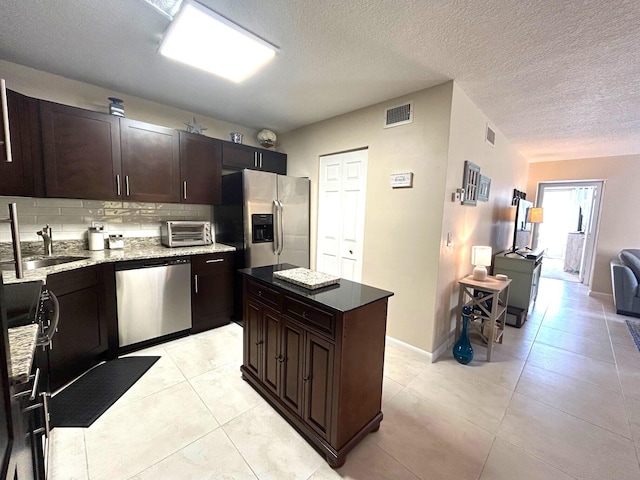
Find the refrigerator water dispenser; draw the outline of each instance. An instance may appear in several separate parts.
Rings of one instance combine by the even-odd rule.
[[[260,243],[273,242],[273,214],[252,214],[252,230],[253,234],[252,239],[252,243]]]

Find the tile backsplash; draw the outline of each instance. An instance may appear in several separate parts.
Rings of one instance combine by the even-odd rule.
[[[177,204],[90,200],[18,197],[0,196],[0,218],[8,218],[8,203],[16,203],[17,207],[21,241],[41,241],[36,232],[48,224],[52,229],[53,240],[77,240],[86,239],[88,230],[94,220],[103,223],[108,233],[121,233],[126,237],[159,237],[161,222],[167,220],[202,220],[213,221],[213,207],[208,205]],[[3,222],[0,226],[0,242],[11,242],[10,225]]]

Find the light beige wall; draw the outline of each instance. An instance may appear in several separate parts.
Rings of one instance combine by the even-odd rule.
[[[440,263],[437,282],[433,351],[445,344],[455,325],[455,318],[458,299],[458,280],[472,272],[471,257],[471,245],[490,245],[495,253],[510,247],[515,211],[511,204],[513,189],[525,190],[528,167],[528,163],[492,124],[492,129],[497,133],[494,147],[485,142],[485,131],[488,119],[455,83],[452,100],[448,165],[441,237],[439,245]],[[462,185],[465,159],[480,166],[482,174],[491,178],[489,202],[477,202],[477,206],[467,206],[451,200],[451,194]],[[447,247],[446,243],[448,231],[452,234],[453,246]]]
[[[203,132],[206,136],[228,140],[230,131],[244,133],[243,143],[258,146],[256,137],[257,131],[244,127],[168,106],[118,92],[5,61],[0,59],[0,78],[5,78],[7,88],[32,97],[104,113],[108,113],[109,97],[116,97],[124,100],[125,116],[132,119],[182,130],[186,129],[185,123],[192,121],[193,117],[207,130]]]
[[[640,201],[640,190],[637,185],[640,174],[640,155],[581,159],[553,162],[531,163],[528,184],[528,191],[535,192],[539,182],[550,181],[593,180],[606,180],[603,194],[598,238],[596,240],[595,262],[593,271],[592,292],[612,293],[609,260],[617,255],[622,248],[640,248],[640,225],[636,211]]]
[[[296,176],[307,176],[311,178],[311,247],[312,267],[315,266],[317,227],[318,172],[319,156],[368,146],[367,201],[365,219],[363,283],[396,292],[389,302],[388,335],[427,351],[431,351],[437,274],[439,265],[440,238],[447,169],[447,152],[449,140],[449,122],[453,84],[450,82],[442,85],[360,110],[293,131],[281,137],[283,150],[288,154],[288,174]],[[383,128],[384,110],[407,101],[413,101],[414,119],[412,124],[387,129]],[[391,189],[389,183],[391,173],[414,172],[414,187],[409,189]]]

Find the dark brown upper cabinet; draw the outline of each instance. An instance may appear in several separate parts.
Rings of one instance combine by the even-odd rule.
[[[86,199],[112,199],[121,198],[121,167],[119,118],[109,115],[40,100],[45,181],[45,192],[47,197],[79,198]]]
[[[285,175],[287,158],[285,154],[248,146],[231,142],[223,141],[222,154],[222,159],[223,167],[233,169],[251,169],[271,172]]]
[[[180,178],[179,149],[179,136],[177,130],[128,119],[120,118],[120,126],[123,184],[123,200],[146,202],[157,202],[180,203],[180,188],[178,179]]]
[[[181,188],[180,199],[181,203],[214,205],[221,203],[221,185],[222,141],[201,135],[179,131],[180,147],[180,174]]]
[[[44,191],[42,165],[42,155],[40,129],[40,120],[37,100],[12,91],[7,89],[7,104],[9,123],[12,161],[8,162],[5,144],[4,129],[0,127],[0,139],[3,143],[0,147],[0,195],[31,196],[44,196]]]

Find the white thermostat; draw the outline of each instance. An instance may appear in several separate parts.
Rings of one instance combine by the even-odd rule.
[[[412,187],[413,173],[411,172],[404,173],[400,173],[392,174],[390,180],[390,186],[393,188],[397,188]]]

